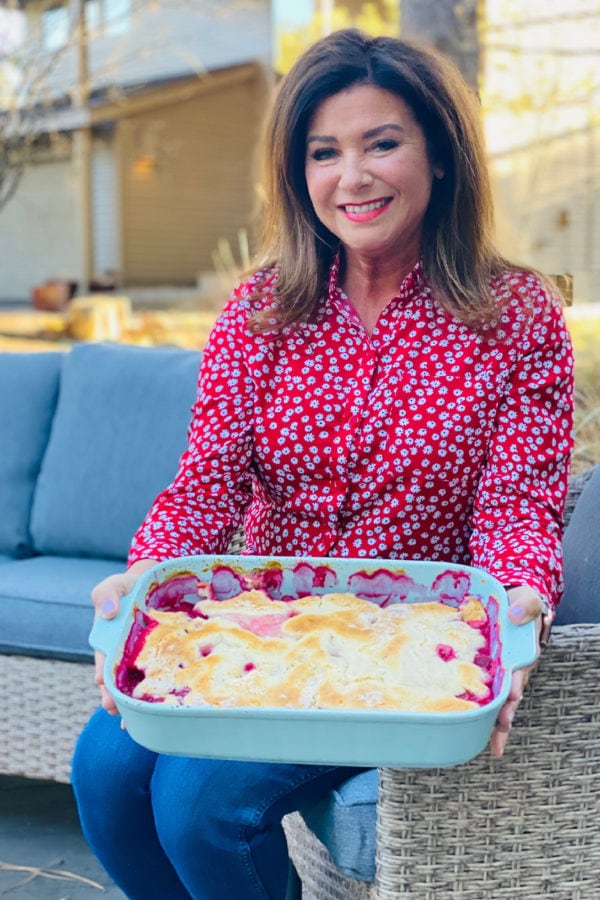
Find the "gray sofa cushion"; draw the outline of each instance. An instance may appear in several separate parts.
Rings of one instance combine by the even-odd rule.
[[[122,568],[113,560],[90,560],[41,556],[30,559],[0,563],[0,652],[72,660],[91,660],[93,656],[88,639],[93,620],[93,608],[90,597],[91,590],[98,582]]]
[[[173,479],[181,453],[185,448],[191,407],[195,399],[200,353],[176,348],[146,348],[105,344],[80,344],[65,355],[57,409],[34,497],[31,528],[35,549],[44,554],[125,559],[131,539],[157,493]]]
[[[0,518],[0,553],[10,556],[19,557],[31,555],[31,541],[29,530],[30,514],[35,485],[46,446],[57,399],[60,367],[63,353],[0,353],[0,414],[2,450],[0,457],[0,495],[2,499],[2,514]]]
[[[583,490],[576,505],[565,533],[563,542],[565,575],[565,594],[558,607],[556,621],[557,625],[576,623],[600,623],[600,465],[597,465]]]
[[[340,871],[350,877],[369,882],[375,879],[376,821],[376,809],[378,794],[378,773],[376,769],[370,769],[352,777],[336,790],[330,792],[320,801],[311,808],[302,810],[302,815],[307,825],[327,848]]]

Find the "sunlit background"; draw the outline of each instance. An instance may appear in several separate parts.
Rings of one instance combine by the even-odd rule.
[[[277,81],[310,42],[336,28],[356,25],[374,34],[399,35],[431,44],[454,59],[480,99],[495,194],[499,245],[504,254],[554,275],[572,275],[574,304],[566,312],[576,347],[578,396],[576,465],[600,459],[600,197],[600,0],[270,0],[0,0],[0,347],[8,349],[66,347],[81,339],[201,346],[233,283],[252,260],[261,187],[256,163],[263,120]]]
[[[334,29],[354,24],[372,33],[399,34],[431,42],[454,57],[480,96],[496,197],[499,239],[506,254],[550,272],[573,273],[575,301],[595,302],[600,288],[598,253],[600,128],[600,2],[593,0],[402,0],[336,2],[329,0],[35,0],[0,2],[0,97],[3,150],[0,159],[0,302],[28,300],[35,286],[51,279],[65,279],[84,292],[90,288],[195,287],[205,290],[245,262],[246,250],[252,251],[259,184],[255,162],[261,124],[274,84],[309,42]]]

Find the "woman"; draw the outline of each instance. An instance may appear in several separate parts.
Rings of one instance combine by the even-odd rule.
[[[369,38],[352,29],[336,33],[312,45],[283,81],[275,102],[268,133],[264,254],[258,271],[237,289],[213,330],[204,355],[187,448],[174,483],[158,497],[133,541],[127,573],[109,578],[92,592],[98,613],[110,617],[137,577],[157,560],[202,552],[223,552],[242,519],[249,553],[272,555],[410,557],[470,563],[490,571],[508,587],[514,622],[549,619],[561,592],[561,521],[571,446],[572,356],[559,302],[543,279],[502,259],[492,243],[492,207],[475,101],[455,69],[437,57],[393,38]],[[285,896],[287,853],[280,820],[289,811],[308,806],[355,771],[347,768],[231,762],[158,756],[136,745],[121,729],[97,669],[104,702],[83,733],[74,758],[73,780],[86,838],[117,884],[132,898],[277,899]],[[528,674],[517,674],[492,739],[492,753],[501,755]]]

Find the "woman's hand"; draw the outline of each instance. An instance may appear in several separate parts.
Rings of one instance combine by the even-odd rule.
[[[500,711],[491,739],[491,752],[496,757],[501,757],[505,749],[514,716],[529,678],[536,664],[537,660],[532,665],[513,671],[511,687],[507,700]],[[507,590],[510,605],[509,618],[517,624],[524,624],[530,621],[536,621],[536,631],[539,647],[539,637],[541,632],[543,604],[541,599],[535,590],[526,585],[515,587]]]
[[[102,581],[92,590],[91,595],[97,616],[102,616],[108,619],[112,618],[118,613],[121,598],[131,591],[141,574],[155,564],[157,560],[149,559],[143,559],[133,564],[126,572],[110,576]],[[118,715],[118,710],[104,683],[104,667],[105,655],[99,652],[95,652],[95,682],[99,686],[101,694],[101,706],[112,715]]]

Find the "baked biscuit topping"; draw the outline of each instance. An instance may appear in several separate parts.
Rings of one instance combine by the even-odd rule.
[[[137,613],[117,674],[117,686],[131,696],[148,701],[187,706],[320,708],[329,709],[384,709],[433,712],[460,711],[489,702],[495,669],[489,650],[489,622],[486,610],[480,600],[469,596],[456,606],[438,602],[398,603],[383,607],[343,592],[288,601],[271,600],[262,590],[247,590],[227,601],[201,600],[186,611],[155,609]]]

